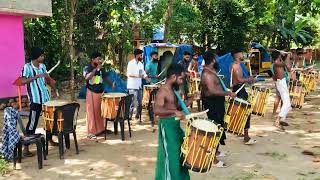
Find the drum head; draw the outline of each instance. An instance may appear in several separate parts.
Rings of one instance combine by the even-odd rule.
[[[260,91],[258,92],[263,92],[267,91],[267,88],[263,87],[253,86],[252,89],[255,90]]]
[[[240,98],[235,97],[237,98],[231,100],[232,103],[234,100],[235,104],[239,104],[238,105],[241,103],[244,107],[246,105],[251,106],[250,103]]]
[[[68,104],[69,102],[68,101],[58,100],[53,100],[51,101],[47,101],[49,102],[44,103],[45,106],[54,107],[62,106]]]
[[[124,97],[128,95],[125,93],[105,93],[103,96],[103,98],[115,98]]]
[[[193,127],[206,132],[218,132],[219,130],[216,124],[214,124],[214,123],[207,120],[201,119],[196,119],[198,120],[194,120],[191,125],[192,127],[193,125]]]

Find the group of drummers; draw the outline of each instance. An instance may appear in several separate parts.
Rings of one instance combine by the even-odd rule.
[[[157,158],[156,179],[190,179],[188,169],[198,172],[207,172],[212,166],[219,167],[227,167],[219,158],[227,155],[219,150],[219,145],[225,145],[226,131],[239,135],[243,135],[243,143],[248,146],[258,142],[249,135],[251,113],[264,116],[269,89],[252,87],[251,92],[246,91],[245,84],[255,84],[258,80],[251,76],[245,78],[241,64],[244,58],[242,50],[234,50],[231,54],[234,60],[230,67],[231,77],[229,90],[219,74],[219,66],[216,55],[211,51],[206,51],[203,55],[204,62],[200,76],[198,64],[198,54],[193,54],[192,59],[190,53],[185,52],[181,61],[164,68],[166,72],[165,80],[160,80],[164,71],[159,73],[157,52],[151,52],[152,59],[145,67],[142,63],[143,50],[135,49],[134,54],[135,58],[128,63],[127,70],[127,89],[133,97],[131,116],[135,113],[136,118],[141,117],[143,93],[142,79],[146,79],[152,86],[157,87],[157,93],[154,102],[154,115],[159,118],[158,129],[158,151]],[[274,114],[281,99],[282,105],[274,124],[278,129],[283,131],[285,126],[289,126],[286,117],[293,103],[301,107],[305,94],[315,89],[316,82],[319,78],[319,72],[315,72],[309,67],[304,66],[304,58],[301,64],[302,54],[298,52],[299,59],[295,60],[296,67],[292,66],[290,53],[274,50],[271,54],[273,62],[272,69],[277,97],[275,103]],[[83,75],[86,81],[87,92],[86,97],[87,129],[88,139],[96,139],[96,136],[105,131],[105,122],[102,116],[101,104],[103,100],[103,82],[107,83],[115,89],[117,83],[110,80],[102,66],[100,53],[93,53],[89,64],[84,68]],[[43,62],[45,53],[39,48],[33,48],[31,53],[32,61],[24,66],[22,73],[22,82],[27,85],[29,99],[31,103],[29,120],[26,129],[28,134],[34,134],[36,129],[43,105],[49,102],[50,98],[45,80],[49,76]],[[190,113],[187,107],[201,99],[204,112],[195,115]],[[180,120],[187,120],[185,131],[181,129]],[[23,150],[25,156],[31,155],[27,147]],[[51,140],[52,146],[57,144]],[[181,163],[181,154],[184,159]]]
[[[190,53],[185,53],[182,62],[170,65],[167,70],[166,81],[159,89],[155,101],[155,115],[159,117],[158,133],[158,150],[156,174],[156,179],[189,179],[188,169],[197,172],[207,172],[212,166],[217,167],[226,167],[225,163],[219,160],[219,158],[227,155],[219,150],[219,145],[225,145],[226,136],[226,132],[230,132],[238,135],[243,135],[243,143],[248,146],[258,142],[249,135],[251,113],[257,115],[264,116],[266,109],[267,99],[270,93],[270,89],[253,86],[248,94],[245,88],[245,84],[251,85],[257,82],[259,78],[250,77],[244,77],[241,62],[244,58],[242,50],[234,50],[231,54],[234,60],[230,67],[231,76],[230,89],[226,88],[224,81],[220,78],[217,57],[212,51],[207,51],[203,54],[204,62],[203,70],[200,77],[197,71],[193,71],[193,66],[197,67],[196,59],[192,57],[192,61],[188,64]],[[284,126],[288,126],[289,124],[286,118],[292,104],[303,104],[300,99],[304,97],[309,85],[305,82],[301,81],[301,77],[305,77],[312,72],[314,86],[319,78],[319,72],[315,72],[309,67],[300,67],[300,60],[304,53],[298,52],[298,58],[294,65],[290,62],[292,58],[291,53],[275,50],[271,54],[273,63],[271,67],[277,96],[275,103],[274,114],[276,112],[280,99],[282,102],[281,109],[275,120],[274,125],[279,131],[285,131]],[[200,92],[204,111],[197,114],[198,118],[196,118],[185,109],[199,98],[198,94],[189,95],[185,92],[188,86],[187,78],[191,82],[200,79],[198,91]],[[178,120],[187,120],[185,132],[181,129],[180,123]],[[295,97],[300,100],[295,102]],[[180,98],[181,95],[187,98]],[[300,80],[295,77],[300,76]],[[178,93],[179,89],[183,90]],[[297,82],[301,82],[299,86]],[[204,118],[203,113],[206,113]]]

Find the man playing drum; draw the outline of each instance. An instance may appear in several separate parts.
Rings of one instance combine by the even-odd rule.
[[[97,140],[96,135],[101,134],[105,129],[104,125],[105,123],[101,116],[101,96],[104,91],[103,87],[103,83],[106,82],[110,84],[114,89],[114,85],[108,77],[106,72],[103,68],[101,64],[101,59],[102,55],[98,52],[96,52],[91,55],[91,60],[89,64],[84,68],[83,72],[86,82],[87,91],[86,96],[86,105],[87,119],[86,123],[88,136],[87,135],[88,139],[93,140]]]
[[[167,78],[165,83],[159,90],[156,96],[155,105],[155,115],[160,117],[158,128],[159,133],[158,136],[158,150],[157,155],[156,180],[167,180],[171,179],[178,180],[186,180],[190,179],[188,169],[182,166],[180,159],[181,149],[181,145],[183,141],[184,133],[180,126],[180,120],[183,120],[185,118],[183,113],[180,109],[177,99],[175,95],[174,90],[178,91],[180,85],[182,85],[185,77],[184,70],[182,66],[178,64],[171,64],[167,70]],[[191,104],[194,98],[190,98],[186,103],[187,106]],[[177,117],[179,120],[176,120]]]
[[[214,120],[218,124],[220,124],[223,128],[224,126],[225,104],[225,96],[229,96],[236,97],[236,94],[232,92],[226,92],[224,91],[216,73],[216,70],[219,69],[218,64],[216,61],[216,56],[212,51],[207,51],[204,55],[205,64],[201,79],[202,93],[201,91],[203,102],[204,107],[209,110],[207,114],[209,119]],[[214,161],[215,167],[225,167],[224,163],[216,158],[222,155],[222,153],[218,151],[218,146],[217,148],[217,155]],[[225,145],[226,136],[224,131],[220,141],[220,145]]]
[[[21,80],[23,84],[27,86],[27,90],[28,96],[30,103],[30,111],[28,123],[26,129],[27,136],[30,136],[34,134],[36,130],[40,115],[42,111],[42,105],[50,100],[49,93],[45,83],[45,78],[48,78],[49,76],[47,72],[45,64],[43,63],[44,59],[44,51],[38,47],[34,47],[31,51],[31,62],[24,65],[22,72],[22,76]],[[29,157],[33,155],[29,150],[30,149],[26,145],[23,152],[24,156]],[[52,140],[52,136],[53,135],[49,134],[50,144],[53,146],[57,146],[58,144]]]
[[[278,51],[276,50],[272,52],[271,56],[274,62],[274,73],[273,78],[276,82],[276,88],[280,95],[281,99],[283,103],[282,108],[281,106],[280,112],[276,120],[275,125],[277,127],[282,130],[284,130],[283,124],[284,125],[288,125],[288,123],[286,121],[286,117],[291,106],[290,100],[289,93],[285,76],[285,69],[286,65],[285,63],[281,61],[281,53]]]
[[[253,83],[256,81],[255,78],[251,77],[245,78],[243,77],[243,73],[241,65],[241,61],[244,59],[243,54],[241,50],[236,50],[231,53],[234,59],[234,63],[231,66],[232,89],[233,92],[236,92],[238,89],[243,88],[237,93],[237,97],[243,99],[243,100],[247,100],[248,98],[248,94],[245,89],[245,88],[241,86],[245,83]],[[250,145],[256,143],[256,140],[250,138],[249,134],[250,122],[250,116],[249,116],[246,122],[244,130],[244,142],[246,145]]]

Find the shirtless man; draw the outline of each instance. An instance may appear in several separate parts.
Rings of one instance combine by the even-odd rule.
[[[179,86],[183,84],[185,76],[184,69],[181,65],[177,64],[171,64],[167,70],[167,75],[165,84],[159,89],[156,98],[155,105],[155,109],[154,114],[160,118],[158,126],[158,153],[157,157],[156,180],[170,179],[179,180],[186,180],[190,179],[188,169],[182,166],[180,162],[180,155],[181,151],[180,148],[183,141],[184,133],[180,127],[180,121],[178,120],[183,120],[185,118],[183,113],[180,109],[180,106],[173,90],[179,91]],[[188,106],[193,102],[193,97],[187,100],[186,105]]]
[[[241,66],[241,62],[243,59],[243,55],[242,51],[238,50],[232,52],[232,55],[234,59],[234,63],[231,66],[231,78],[232,91],[235,92],[245,83],[252,83],[256,82],[255,78],[251,77],[245,78],[243,76],[243,72]],[[246,145],[250,145],[256,143],[256,140],[250,138],[249,134],[250,122],[250,114],[245,125],[244,132],[244,142]],[[245,89],[246,88],[242,88],[237,94],[237,97],[242,99],[247,100],[248,98],[248,94]]]
[[[279,93],[283,104],[281,108],[277,118],[276,119],[275,126],[279,128],[280,130],[284,130],[283,124],[284,125],[288,125],[288,123],[286,121],[286,117],[289,111],[291,106],[290,101],[289,93],[285,76],[285,69],[286,65],[285,63],[281,61],[281,53],[278,51],[273,51],[271,55],[272,58],[274,62],[274,73],[273,78],[276,82],[276,88]]]
[[[295,72],[291,70],[291,53],[288,53],[284,50],[283,49],[282,53],[285,58],[285,74],[285,78],[288,85],[290,79],[292,80],[296,80],[296,74]],[[280,94],[276,89],[276,97],[274,102],[273,115],[275,115],[278,108],[281,100]],[[272,72],[273,75],[274,73],[274,64],[272,64],[270,68]],[[286,124],[281,124],[284,125],[288,125]],[[286,54],[283,54],[284,53]]]
[[[229,96],[236,97],[236,94],[232,92],[228,92],[224,91],[221,84],[216,72],[219,69],[218,64],[216,61],[216,56],[212,51],[207,51],[204,55],[205,64],[201,78],[201,83],[202,93],[201,91],[203,102],[204,108],[209,110],[207,114],[209,119],[213,120],[217,123],[224,127],[225,104],[225,96]],[[216,167],[225,167],[224,162],[218,160],[217,157],[221,157],[225,155],[219,151],[217,146],[217,153],[215,158],[214,163]],[[220,141],[220,145],[225,145],[226,136],[224,131]]]

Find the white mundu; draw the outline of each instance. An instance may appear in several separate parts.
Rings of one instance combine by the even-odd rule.
[[[207,132],[218,132],[218,127],[213,123],[207,120],[201,119],[196,119],[198,120],[194,120],[191,125],[196,128]]]

